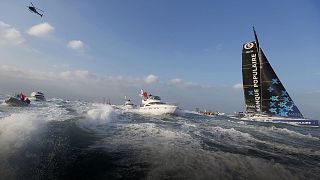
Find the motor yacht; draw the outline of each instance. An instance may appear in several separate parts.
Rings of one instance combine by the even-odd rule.
[[[32,92],[29,98],[30,100],[37,101],[46,101],[46,99],[43,93],[41,92]]]
[[[142,113],[152,114],[156,115],[169,114],[174,114],[176,111],[178,107],[178,106],[173,104],[169,104],[162,102],[160,97],[149,94],[145,91],[141,90],[142,103],[140,107],[139,108],[139,112]]]
[[[125,97],[125,101],[124,106],[125,108],[132,109],[136,107],[131,101],[130,99],[127,99],[126,95]]]

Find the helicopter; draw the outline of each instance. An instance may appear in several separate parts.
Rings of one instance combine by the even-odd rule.
[[[44,11],[40,9],[35,7],[31,1],[31,6],[27,6],[29,9],[29,11],[37,14],[41,16],[42,18],[43,14],[42,12],[42,14],[40,13],[39,12],[39,11],[44,12]]]

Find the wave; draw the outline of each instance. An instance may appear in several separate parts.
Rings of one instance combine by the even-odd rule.
[[[199,136],[210,140],[214,142],[220,141],[218,142],[225,144],[227,144],[230,146],[235,146],[240,147],[251,148],[255,149],[261,146],[258,146],[258,144],[262,144],[263,145],[261,150],[266,151],[265,147],[270,149],[279,151],[283,153],[287,153],[302,154],[309,156],[309,155],[316,156],[320,156],[320,151],[307,148],[298,147],[294,147],[291,145],[289,145],[282,143],[261,140],[248,133],[244,132],[242,132],[233,128],[211,127],[206,127],[205,129],[205,133],[198,131],[194,133]],[[204,134],[209,133],[210,135],[206,135]],[[301,137],[300,133],[298,136]],[[290,133],[292,133],[291,130]],[[277,128],[280,129],[282,128]]]
[[[248,133],[242,132],[237,130],[233,128],[223,128],[218,126],[216,127],[205,127],[206,131],[210,132],[213,136],[228,139],[232,139],[230,140],[238,142],[243,141],[249,141],[253,142],[260,141],[256,139],[253,136]]]
[[[236,123],[240,125],[245,125],[245,128],[252,129],[250,130],[258,131],[261,133],[268,135],[270,135],[270,133],[275,133],[283,135],[288,135],[289,137],[301,139],[306,139],[310,140],[319,141],[320,139],[319,137],[312,136],[310,133],[306,134],[303,134],[299,132],[287,129],[288,128],[281,128],[274,126],[267,127],[265,126],[247,125],[249,124],[245,121],[236,121],[228,120],[229,122]],[[298,127],[301,128],[303,127]]]
[[[307,139],[311,140],[318,141],[320,140],[318,137],[315,137],[310,134],[307,134],[307,135],[294,131],[290,130],[286,128],[278,128],[274,126],[270,127],[264,128],[265,129],[282,134],[289,135],[291,137],[299,138],[303,139]]]
[[[92,105],[91,109],[87,111],[86,118],[82,119],[79,120],[78,125],[83,128],[86,129],[95,129],[97,126],[102,125],[108,123],[113,119],[116,119],[117,115],[117,114],[113,108],[112,106],[103,104],[92,104]]]
[[[281,164],[259,158],[255,158],[236,154],[220,152],[192,151],[191,153],[190,149],[181,149],[177,150],[173,146],[166,149],[156,150],[146,157],[147,161],[152,162],[153,166],[152,170],[148,172],[147,179],[249,179],[302,179],[306,179],[305,175],[293,173]]]
[[[27,113],[21,112],[23,113],[15,113],[1,119],[0,120],[0,152],[11,152],[23,146],[26,142],[30,140],[33,133],[40,129],[45,125],[44,121],[38,118],[36,114],[32,113]]]
[[[12,109],[4,114],[2,118],[0,114],[0,152],[9,152],[13,150],[17,149],[21,147],[31,139],[34,133],[40,132],[44,131],[48,122],[55,121],[64,121],[73,117],[73,116],[69,114],[65,107],[58,106],[57,104],[47,103],[39,103],[29,107],[19,108],[21,107],[12,107]]]
[[[126,131],[132,133],[132,135],[136,136],[140,136],[144,137],[146,136],[164,139],[175,139],[180,138],[191,137],[187,134],[170,130],[159,127],[154,123],[139,123],[137,124],[127,124],[122,126]]]

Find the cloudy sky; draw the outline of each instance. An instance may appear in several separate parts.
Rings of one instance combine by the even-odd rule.
[[[110,97],[113,103],[122,103],[125,95],[130,96],[138,105],[139,101],[138,93],[142,88],[159,95],[166,101],[179,103],[181,107],[188,109],[197,108],[230,112],[243,110],[243,99],[241,69],[241,48],[242,44],[253,39],[252,25],[256,26],[261,46],[275,70],[295,102],[306,116],[320,119],[320,62],[318,58],[320,34],[320,3],[316,1],[269,1],[265,2],[249,1],[215,1],[151,0],[121,1],[113,0],[87,1],[83,0],[65,1],[61,0],[47,1],[34,0],[34,5],[45,11],[42,18],[28,11],[27,7],[31,1],[11,0],[1,0],[0,12],[0,94],[11,94],[21,90],[28,94],[34,91],[44,91],[48,97],[57,97],[69,99],[80,99],[94,101],[101,101],[103,97]]]

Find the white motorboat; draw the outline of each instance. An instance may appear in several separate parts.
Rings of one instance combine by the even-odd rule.
[[[136,107],[131,101],[130,99],[127,99],[126,95],[125,97],[125,101],[124,106],[125,108],[132,109]]]
[[[29,98],[30,100],[37,101],[46,101],[46,99],[43,93],[41,92],[32,92]]]
[[[160,97],[149,94],[146,92],[142,90],[141,89],[142,102],[141,106],[139,108],[139,112],[142,113],[158,115],[167,114],[174,114],[176,111],[178,107],[178,106],[173,104],[169,104],[162,102]]]

